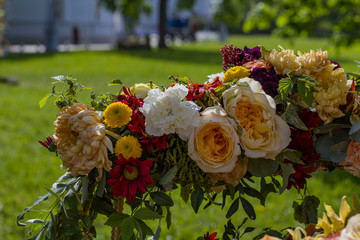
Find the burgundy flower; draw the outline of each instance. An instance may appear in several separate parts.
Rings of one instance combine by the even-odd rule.
[[[281,75],[277,75],[273,67],[269,71],[265,68],[254,68],[251,72],[251,73],[250,77],[259,82],[262,86],[262,87],[266,94],[270,95],[270,96],[274,97],[279,94],[278,93],[277,89],[278,89],[279,82],[281,78],[286,77]]]
[[[310,130],[320,124],[321,120],[318,116],[316,112],[312,112],[307,109],[303,109],[303,111],[299,115],[300,119],[304,122],[309,130],[305,131],[298,129],[292,131],[291,137],[292,141],[289,143],[288,148],[301,151],[303,155],[302,156],[303,165],[292,163],[295,173],[290,175],[288,184],[286,189],[289,189],[293,186],[298,189],[303,189],[306,183],[306,179],[311,177],[310,173],[316,171],[316,167],[314,165],[315,161],[316,161],[320,158],[320,154],[315,153],[314,142]],[[289,164],[291,162],[286,160]]]
[[[221,48],[220,52],[223,57],[222,69],[225,71],[230,67],[233,66],[242,66],[243,64],[260,58],[261,56],[260,48],[259,47],[255,47],[251,49],[245,46],[244,50],[240,49],[235,46],[231,45],[226,45],[222,48]]]
[[[108,184],[112,186],[112,192],[114,196],[120,196],[126,197],[127,201],[135,201],[135,197],[136,193],[144,194],[146,190],[146,187],[154,182],[150,174],[150,169],[154,163],[150,160],[141,161],[135,158],[131,158],[127,161],[120,153],[119,160],[115,161],[116,166],[110,170],[110,179],[108,179]]]
[[[208,233],[204,235],[204,240],[219,240],[219,238],[215,238],[217,234],[217,232],[215,232],[210,235],[209,236],[209,232],[206,232]]]
[[[151,152],[155,149],[159,149],[166,150],[167,146],[167,141],[168,135],[162,135],[164,136],[156,137],[152,137],[144,136],[139,138],[139,140],[142,145],[143,150],[146,151]]]

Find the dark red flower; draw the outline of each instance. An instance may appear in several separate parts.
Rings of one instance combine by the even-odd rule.
[[[305,131],[298,129],[293,130],[291,136],[292,141],[289,143],[288,148],[301,151],[302,153],[302,157],[303,165],[299,164],[292,163],[295,173],[290,175],[288,184],[286,189],[289,189],[293,186],[298,189],[303,189],[306,183],[306,179],[311,177],[310,173],[316,171],[314,164],[320,157],[320,154],[315,152],[314,143],[310,130],[320,124],[321,120],[316,112],[312,112],[307,109],[303,109],[303,110],[299,115],[300,119],[304,122],[309,130]],[[289,163],[291,161],[285,161]]]
[[[110,179],[108,179],[108,184],[112,186],[112,192],[114,196],[120,196],[126,197],[127,201],[135,201],[135,197],[136,193],[144,194],[146,190],[146,187],[154,182],[150,174],[150,169],[153,165],[153,162],[151,160],[147,160],[141,161],[136,158],[131,158],[127,161],[120,153],[119,160],[115,161],[116,166],[110,170]]]
[[[219,86],[223,85],[224,84],[220,81],[219,77],[216,77],[212,83],[200,84],[195,83],[191,84],[188,83],[188,87],[187,85],[188,90],[188,94],[185,98],[189,101],[200,100],[204,95],[206,91],[210,91],[213,94],[215,94],[215,89]]]
[[[225,71],[230,67],[235,66],[240,66],[247,62],[255,60],[260,58],[261,56],[260,48],[259,47],[255,47],[251,49],[245,46],[243,50],[233,46],[234,45],[226,45],[222,48],[221,48],[220,52],[223,57],[222,69]]]
[[[152,152],[154,150],[154,146],[157,149],[161,149],[166,150],[167,146],[167,141],[168,135],[162,135],[164,136],[156,137],[144,136],[139,138],[139,140],[142,145],[144,151]]]
[[[219,238],[215,238],[217,234],[217,232],[215,232],[210,235],[209,236],[209,232],[206,232],[208,233],[204,235],[204,240],[219,240]]]

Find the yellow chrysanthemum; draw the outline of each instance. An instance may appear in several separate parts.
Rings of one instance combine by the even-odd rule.
[[[130,107],[125,104],[121,102],[113,102],[106,108],[103,114],[104,120],[105,118],[104,122],[110,127],[115,128],[119,128],[127,124],[131,121],[132,111]]]
[[[122,154],[122,155],[125,159],[134,158],[140,158],[142,154],[142,149],[140,144],[137,138],[133,136],[129,135],[131,136],[127,136],[123,137],[116,142],[115,150],[115,154],[118,155]]]
[[[250,74],[249,70],[241,66],[234,66],[236,67],[231,67],[231,68],[227,70],[223,78],[223,83],[231,82],[236,79],[239,79],[250,76]]]

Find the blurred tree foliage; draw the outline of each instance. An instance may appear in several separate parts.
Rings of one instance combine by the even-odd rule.
[[[255,29],[262,30],[270,29],[276,35],[287,38],[293,38],[299,36],[326,36],[330,37],[330,41],[336,46],[349,46],[360,39],[360,31],[358,27],[360,22],[360,0],[306,0],[302,1],[284,0],[267,0],[263,1],[255,0],[245,1],[225,0],[222,2],[236,2],[240,5],[244,4],[249,6],[248,11],[244,12],[243,32],[248,33]]]
[[[142,13],[149,14],[152,10],[152,6],[145,0],[98,0],[98,4],[114,12],[114,11],[118,10],[123,14],[126,24],[127,31],[130,31],[138,22]]]

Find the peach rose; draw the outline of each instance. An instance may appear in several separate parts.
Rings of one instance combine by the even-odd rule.
[[[360,142],[354,141],[356,140],[351,140],[348,147],[346,154],[346,157],[344,161],[339,164],[342,166],[344,166],[344,169],[355,176],[360,177]]]
[[[204,172],[218,173],[219,172],[230,172],[232,171],[241,152],[239,144],[239,138],[236,132],[236,122],[228,117],[225,111],[220,107],[215,106],[205,109],[201,114],[201,119],[199,124],[195,127],[193,132],[190,137],[188,145],[188,154]]]
[[[231,116],[233,116],[242,128],[242,134],[240,137],[240,144],[245,151],[245,155],[251,158],[262,158],[275,159],[276,155],[282,151],[291,142],[290,133],[291,135],[290,129],[286,122],[276,114],[276,107],[274,99],[263,91],[260,83],[250,78],[242,78],[237,83],[237,85],[227,90],[223,93],[224,107],[227,113]]]

